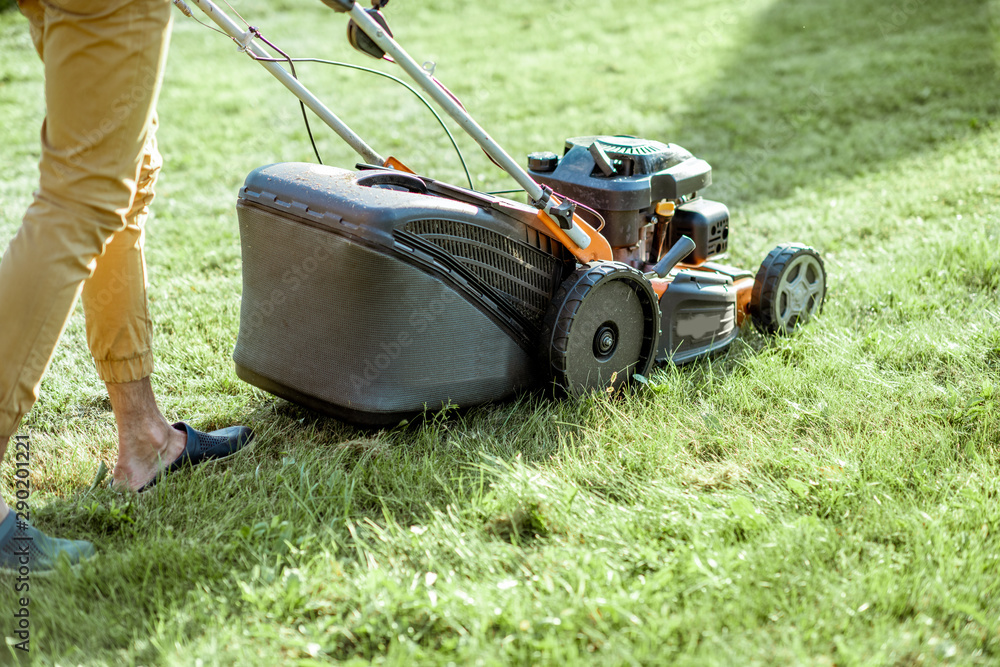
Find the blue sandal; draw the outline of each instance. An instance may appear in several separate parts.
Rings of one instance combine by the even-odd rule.
[[[175,429],[186,432],[187,438],[185,448],[177,459],[166,468],[159,472],[156,477],[137,491],[141,493],[153,487],[160,478],[182,468],[195,466],[208,461],[219,461],[229,458],[244,448],[253,438],[253,430],[244,426],[234,426],[208,433],[198,431],[182,421],[172,425]]]

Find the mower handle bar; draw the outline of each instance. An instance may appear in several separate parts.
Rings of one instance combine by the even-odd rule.
[[[592,240],[579,224],[568,202],[560,202],[553,196],[551,190],[543,189],[470,115],[455,98],[440,86],[429,72],[419,64],[354,0],[323,0],[326,4],[350,5],[349,14],[352,20],[420,86],[486,152],[488,156],[523,188],[533,204],[556,222],[573,243],[582,250],[587,248]]]
[[[321,0],[337,12],[348,13],[355,24],[401,67],[472,138],[480,145],[487,155],[525,190],[531,202],[558,226],[568,239],[582,251],[590,246],[592,239],[584,229],[574,213],[571,202],[559,201],[549,189],[541,187],[465,110],[424,68],[420,65],[354,0]],[[281,66],[268,52],[255,41],[256,29],[244,30],[211,0],[190,0],[239,45],[240,49],[255,59],[332,129],[368,163],[386,165],[387,161],[381,156],[301,83]],[[191,17],[191,12],[183,0],[173,0],[183,13]]]
[[[310,109],[368,163],[384,165],[386,160],[381,156],[309,90],[287,71],[276,61],[270,61],[274,57],[255,41],[254,30],[244,30],[211,0],[174,0],[174,2],[186,16],[192,16],[191,11],[184,3],[188,1],[195,5],[203,12],[240,46],[240,50],[248,53]]]

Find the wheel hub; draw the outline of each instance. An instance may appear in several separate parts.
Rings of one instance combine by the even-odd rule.
[[[608,321],[601,325],[595,334],[593,347],[595,355],[598,359],[604,361],[610,358],[614,353],[617,347],[619,336],[617,327],[614,322]]]
[[[805,282],[801,280],[798,284],[791,288],[790,293],[792,311],[799,313],[805,310],[810,296],[810,292]]]

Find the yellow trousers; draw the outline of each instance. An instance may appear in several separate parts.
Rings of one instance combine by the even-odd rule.
[[[0,262],[0,436],[10,436],[37,399],[39,384],[80,294],[83,300],[88,344],[102,381],[117,383],[139,380],[152,374],[151,325],[146,296],[146,271],[143,253],[144,225],[161,161],[155,142],[156,104],[166,58],[171,19],[170,0],[19,0],[20,11],[29,19],[32,39],[45,67],[46,117],[42,126],[39,187],[19,229]]]

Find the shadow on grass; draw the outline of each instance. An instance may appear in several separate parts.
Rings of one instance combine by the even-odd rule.
[[[691,145],[711,147],[704,156],[719,167],[716,180],[726,195],[746,203],[783,196],[830,176],[851,178],[882,169],[885,164],[966,136],[996,121],[1000,106],[995,94],[1000,78],[995,60],[995,40],[989,3],[985,0],[957,0],[946,7],[924,0],[905,0],[885,5],[852,0],[805,2],[779,0],[757,17],[747,42],[738,48],[729,66],[681,120],[676,135]],[[697,47],[685,57],[698,58]]]
[[[16,0],[0,0],[0,13],[15,10],[17,9],[17,5]]]

